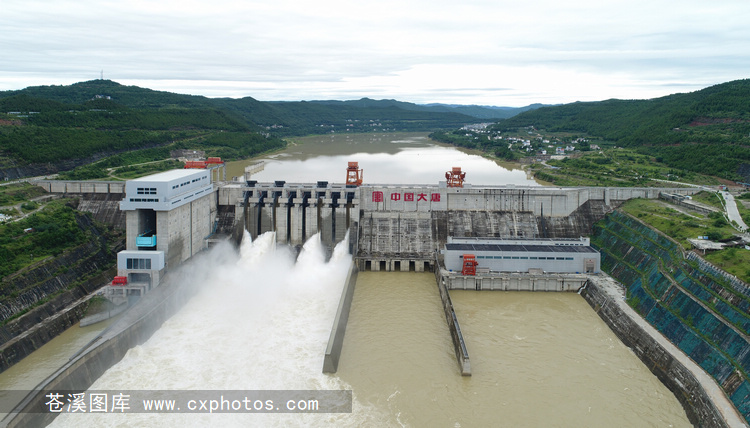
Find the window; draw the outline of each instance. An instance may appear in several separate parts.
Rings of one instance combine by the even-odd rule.
[[[137,188],[137,194],[141,195],[152,194],[157,194],[157,189],[155,188]]]
[[[126,258],[126,269],[151,269],[151,259],[131,258]]]

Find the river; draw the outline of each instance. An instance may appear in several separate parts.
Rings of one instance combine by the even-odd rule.
[[[340,252],[327,263],[314,239],[296,262],[287,249],[270,246],[271,239],[260,237],[254,243],[244,242],[241,251],[219,246],[222,262],[207,267],[216,272],[214,279],[146,343],[133,349],[94,384],[93,389],[352,389],[354,396],[353,413],[324,415],[277,414],[197,415],[186,414],[64,415],[56,419],[54,426],[305,426],[435,426],[458,427],[487,426],[528,427],[632,426],[690,427],[680,403],[616,337],[577,294],[453,291],[452,297],[467,343],[474,375],[465,378],[460,375],[432,273],[362,272],[358,279],[338,373],[334,375],[321,374],[322,359],[349,259]],[[387,183],[394,171],[422,170],[413,183],[437,182],[451,166],[463,166],[468,178],[481,169],[471,165],[492,164],[497,181],[488,184],[533,184],[522,171],[510,171],[480,156],[456,150],[443,161],[414,165],[421,151],[452,149],[426,141],[423,135],[365,135],[358,145],[369,147],[367,141],[382,138],[377,144],[400,148],[385,153],[344,146],[342,154],[325,155],[310,139],[272,156],[262,174],[271,173],[277,162],[286,173],[279,177],[257,176],[259,180],[315,181],[320,180],[343,181],[346,161],[359,159],[368,181],[368,171],[390,165],[390,172],[372,179]],[[319,162],[315,168],[297,167],[307,147],[311,147],[310,162]],[[387,160],[382,167],[369,161],[382,156]],[[67,357],[51,356],[52,361],[62,365]],[[317,174],[312,180],[301,172],[309,169]],[[411,144],[419,145],[419,150],[408,150]]]

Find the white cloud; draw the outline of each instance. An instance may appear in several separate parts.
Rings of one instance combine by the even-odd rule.
[[[678,87],[685,91],[748,76],[750,29],[744,21],[750,10],[750,3],[735,0],[710,3],[688,0],[678,5],[666,0],[535,2],[501,1],[383,1],[375,3],[328,0],[314,2],[279,0],[272,2],[218,0],[212,1],[78,1],[4,0],[0,17],[0,56],[11,59],[0,63],[0,90],[43,84],[64,84],[97,78],[101,69],[111,80],[177,92],[218,96],[251,96],[263,100],[346,99],[368,96],[419,102],[452,102],[503,105],[523,105],[535,102],[551,103],[612,98],[644,98],[668,94]]]

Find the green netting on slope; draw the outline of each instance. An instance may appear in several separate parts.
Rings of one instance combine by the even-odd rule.
[[[721,275],[715,272],[713,268],[709,271],[705,271],[695,268],[688,263],[683,263],[682,268],[684,268],[687,276],[698,282],[716,294],[722,297],[740,310],[746,314],[750,312],[750,298],[736,291],[734,287]]]
[[[599,233],[600,243],[608,246],[614,253],[641,272],[647,272],[650,278],[646,285],[658,295],[663,294],[669,287],[669,280],[660,276],[650,265],[656,258],[674,269],[674,278],[692,294],[706,305],[713,306],[722,317],[739,328],[746,334],[750,331],[750,318],[745,311],[730,304],[718,293],[713,290],[725,290],[725,287],[708,280],[706,275],[691,266],[681,256],[673,261],[672,256],[676,254],[676,244],[665,238],[631,218],[616,212],[606,219],[606,225],[597,231],[609,230],[609,234]],[[690,276],[699,276],[704,282],[694,281]],[[669,252],[656,245],[654,241],[669,248]],[[690,270],[690,275],[686,274],[683,269]]]
[[[746,373],[750,373],[750,352],[746,342],[739,334],[722,322],[712,313],[707,310],[683,293],[674,293],[674,297],[669,302],[665,302],[667,307],[701,334],[707,342],[733,359]]]
[[[694,296],[709,306],[713,306],[715,311],[746,334],[750,331],[750,317],[746,314],[722,300],[718,296],[711,293],[701,284],[695,281],[682,270],[678,268],[673,274],[674,279],[683,287]]]
[[[737,408],[747,421],[750,421],[750,384],[748,381],[744,381],[736,390],[731,396],[730,398]]]
[[[699,336],[673,314],[657,304],[646,316],[646,319],[668,338],[672,342],[682,350],[720,383],[724,382],[734,372],[735,367],[728,359]]]
[[[709,373],[721,383],[731,375],[736,368],[742,368],[746,373],[750,372],[750,347],[743,337],[718,319],[717,315],[692,299],[682,290],[673,286],[672,281],[659,271],[659,266],[673,273],[675,280],[697,299],[716,310],[727,320],[743,330],[748,327],[746,314],[739,308],[719,298],[727,294],[725,286],[714,281],[715,273],[708,273],[696,268],[683,259],[681,249],[673,242],[627,216],[616,212],[606,218],[595,227],[592,243],[602,251],[602,269],[627,286],[627,301],[653,325]],[[748,397],[748,390],[734,392],[732,399],[737,403]],[[657,305],[656,300],[663,298],[669,300]],[[740,300],[731,296],[734,303]],[[747,388],[745,379],[742,388]],[[748,420],[746,411],[741,410]]]

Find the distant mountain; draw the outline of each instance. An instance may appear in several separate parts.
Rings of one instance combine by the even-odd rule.
[[[482,119],[486,119],[490,120],[495,119],[504,119],[512,117],[523,112],[540,108],[546,105],[537,103],[522,107],[502,107],[490,106],[468,105],[440,104],[434,103],[432,104],[426,104],[425,106],[438,108],[444,111],[451,111],[460,113]]]
[[[522,112],[542,107],[542,104],[534,104],[524,107],[517,108],[511,107],[502,107],[471,105],[441,104],[440,103],[420,104],[399,101],[390,99],[380,100],[375,100],[368,98],[363,98],[358,100],[344,101],[327,100],[309,101],[313,103],[325,105],[348,106],[352,106],[362,108],[381,108],[394,107],[405,110],[429,112],[448,113],[456,113],[483,120],[493,120],[509,118]]]
[[[478,118],[456,111],[443,110],[392,100],[371,100],[366,98],[356,101],[262,102],[249,97],[239,99],[206,97],[171,93],[132,86],[127,86],[108,80],[94,80],[66,86],[46,86],[30,87],[22,90],[0,92],[0,100],[15,96],[26,96],[37,100],[35,105],[44,106],[43,100],[79,105],[103,98],[111,101],[112,106],[117,105],[135,109],[220,109],[230,112],[245,121],[247,126],[261,126],[278,135],[297,135],[326,132],[336,128],[363,131],[369,131],[374,128],[368,122],[372,121],[383,124],[377,129],[386,129],[394,131],[407,131],[444,129],[473,122]],[[13,98],[4,104],[0,104],[0,112],[13,108]],[[362,121],[368,121],[366,128]]]
[[[429,131],[453,128],[476,122],[477,118],[455,111],[448,111],[391,100],[376,101],[367,99],[351,102],[262,102],[249,97],[239,99],[221,98],[215,99],[199,96],[178,94],[125,85],[108,80],[95,80],[64,86],[38,86],[15,91],[0,92],[0,178],[13,178],[30,174],[45,174],[85,164],[97,159],[134,150],[151,150],[153,159],[163,158],[167,147],[212,146],[215,153],[224,157],[242,157],[284,144],[277,137],[335,132],[410,131]]]
[[[676,168],[702,172],[711,171],[726,178],[739,179],[741,166],[750,163],[750,78],[724,83],[689,93],[680,93],[648,100],[620,100],[614,99],[597,102],[579,102],[557,106],[544,107],[522,113],[493,125],[495,130],[517,129],[530,126],[549,131],[566,131],[586,134],[612,141],[622,146],[635,147]],[[750,182],[750,177],[744,177],[745,182]]]

